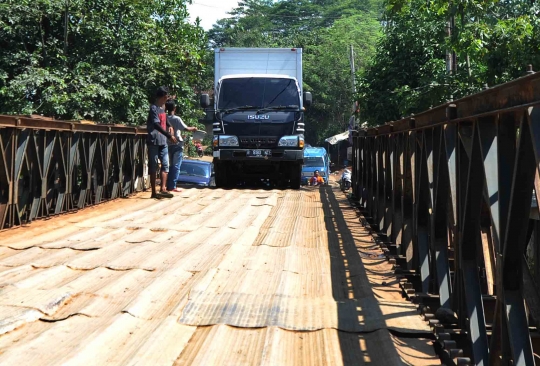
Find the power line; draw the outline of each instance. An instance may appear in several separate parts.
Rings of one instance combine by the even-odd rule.
[[[261,13],[257,14],[248,14],[251,15],[255,15],[268,18],[284,18],[305,19],[331,20],[342,19],[343,16],[332,16],[310,15],[278,15],[264,14]],[[223,10],[235,10],[233,9],[226,8],[210,5],[204,4],[193,1],[192,4],[203,6],[205,7],[218,9]]]
[[[233,9],[221,7],[205,4],[193,1],[192,4],[197,5],[199,5],[205,7],[217,9],[224,10],[231,10]]]

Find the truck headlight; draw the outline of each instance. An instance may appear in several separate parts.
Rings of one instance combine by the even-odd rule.
[[[237,136],[227,135],[219,135],[219,146],[230,147],[235,147],[239,146],[239,144]]]
[[[299,147],[303,148],[304,146],[304,141],[303,137],[299,136],[284,136],[279,140],[278,145],[280,147]]]

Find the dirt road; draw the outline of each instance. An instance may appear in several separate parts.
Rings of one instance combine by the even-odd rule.
[[[423,338],[431,333],[413,305],[403,300],[390,266],[364,229],[342,193],[331,187],[312,188],[295,191],[189,189],[170,200],[151,201],[148,193],[46,221],[33,223],[30,227],[0,233],[0,365],[45,365],[62,364],[85,365],[121,364],[138,365],[430,365],[439,364],[429,340]]]

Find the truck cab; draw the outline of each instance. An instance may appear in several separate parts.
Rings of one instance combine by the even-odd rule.
[[[302,93],[301,82],[301,50],[291,49],[233,49],[216,49],[216,78],[214,92],[213,151],[216,187],[234,186],[242,182],[246,183],[266,180],[283,187],[299,188],[301,181],[301,168],[303,163],[304,135],[304,107],[311,105],[311,93]],[[202,95],[201,106],[206,109],[210,104],[208,95]],[[237,73],[238,69],[250,71],[260,71],[257,73]]]
[[[304,164],[302,168],[302,184],[304,185],[308,184],[309,179],[312,177],[315,171],[318,171],[320,176],[324,179],[326,185],[328,182],[330,171],[330,159],[328,154],[325,148],[321,147],[306,147],[304,150]]]

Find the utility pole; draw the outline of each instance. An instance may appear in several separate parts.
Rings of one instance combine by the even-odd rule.
[[[69,0],[66,0],[65,8],[64,27],[64,56],[67,57],[68,37],[69,14]]]
[[[446,54],[446,70],[448,74],[455,74],[457,70],[457,58],[455,52],[450,49],[447,49]],[[455,18],[453,12],[452,4],[450,0],[449,7],[449,15],[446,26],[446,32],[448,41],[452,41],[452,34],[455,27]]]
[[[446,68],[447,74],[452,74],[453,66],[452,67],[453,61],[453,57],[450,49],[449,47],[446,51]],[[451,21],[449,18],[446,24],[446,35],[448,39],[448,41],[450,41],[452,32],[451,29]]]
[[[356,88],[355,71],[354,54],[354,50],[353,45],[350,45],[350,60],[351,74],[352,86],[352,90],[353,96],[355,95],[357,90]],[[356,106],[353,100],[353,107],[352,111],[354,114]]]

